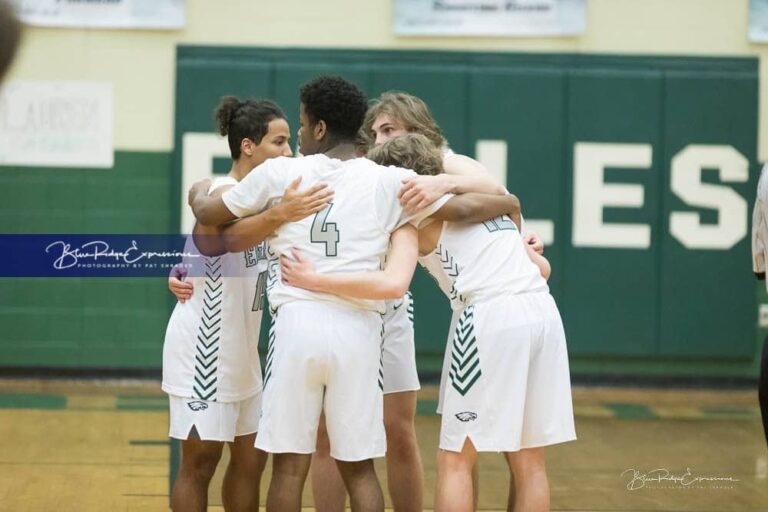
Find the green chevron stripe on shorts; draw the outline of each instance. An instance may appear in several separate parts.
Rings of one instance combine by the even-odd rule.
[[[219,341],[222,324],[222,319],[221,315],[223,298],[223,284],[221,272],[222,265],[219,257],[205,259],[204,305],[198,330],[195,359],[193,391],[196,399],[216,401]]]
[[[383,355],[384,347],[385,325],[384,320],[382,314],[381,319],[382,324],[381,325],[380,335],[381,339],[380,344],[380,365],[378,375],[378,386],[382,392],[384,388],[383,383],[384,378],[383,371]]]
[[[271,378],[275,339],[275,320],[277,315],[277,311],[273,311],[271,314],[269,331],[268,336],[268,346],[267,355],[264,373],[265,373],[264,378],[263,387],[265,387]]]
[[[466,395],[481,375],[478,346],[474,330],[474,304],[464,309],[456,327],[452,345],[451,364],[449,376],[452,385],[462,396]]]
[[[407,316],[411,324],[415,323],[414,322],[414,301],[412,293],[408,290],[406,295],[408,297]]]

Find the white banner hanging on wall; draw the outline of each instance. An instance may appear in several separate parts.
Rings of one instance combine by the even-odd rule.
[[[586,30],[586,0],[395,0],[395,32],[400,35],[479,36],[569,36],[581,34]]]
[[[749,40],[752,42],[768,42],[768,0],[750,0],[749,7]]]
[[[586,29],[586,0],[394,0],[394,27],[397,35],[477,36],[571,36],[583,33]]]
[[[12,81],[5,84],[0,91],[0,166],[112,168],[114,159],[113,138],[113,84],[96,82],[50,82]]]
[[[83,28],[155,29],[174,29],[183,28],[185,24],[185,0],[13,0],[17,6],[20,18],[27,24],[41,26]]]

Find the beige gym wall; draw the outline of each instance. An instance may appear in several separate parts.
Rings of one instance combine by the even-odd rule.
[[[768,160],[768,108],[765,85],[768,81],[768,44],[750,44],[747,38],[748,0],[586,0],[588,7],[587,30],[581,37],[557,38],[472,38],[396,37],[392,30],[392,0],[285,0],[278,2],[249,0],[187,0],[187,24],[184,30],[151,31],[59,29],[27,27],[23,44],[8,78],[23,80],[87,80],[112,82],[115,94],[115,147],[122,150],[167,151],[172,149],[174,94],[175,45],[179,43],[264,46],[387,49],[429,49],[530,52],[557,52],[721,56],[759,56],[761,84],[759,160]]]

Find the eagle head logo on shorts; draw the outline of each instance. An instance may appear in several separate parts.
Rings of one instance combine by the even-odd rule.
[[[467,412],[469,411],[465,412],[461,412],[455,415],[456,418],[463,422],[466,422],[473,421],[477,418],[477,414],[473,412]]]
[[[192,402],[188,402],[187,404],[192,411],[195,411],[204,410],[208,408],[208,404],[202,401],[194,401]]]

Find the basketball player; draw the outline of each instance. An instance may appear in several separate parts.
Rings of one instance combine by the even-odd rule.
[[[190,192],[190,203],[199,222],[213,226],[266,209],[291,180],[302,177],[305,186],[323,182],[334,190],[334,201],[323,211],[304,221],[282,225],[268,241],[275,262],[270,261],[269,301],[276,313],[265,375],[262,421],[255,446],[274,454],[273,476],[266,506],[269,511],[300,511],[302,490],[316,442],[316,431],[320,412],[324,409],[332,454],[349,493],[353,510],[383,511],[383,497],[372,464],[373,457],[383,456],[385,451],[380,374],[381,337],[383,302],[308,291],[286,285],[280,280],[278,258],[296,246],[320,269],[326,271],[345,270],[351,279],[356,273],[377,270],[391,240],[388,268],[396,268],[397,279],[378,291],[376,300],[403,295],[409,283],[417,259],[416,230],[410,225],[437,211],[449,219],[465,215],[470,202],[484,219],[493,211],[506,211],[512,202],[506,197],[462,198],[445,196],[414,217],[405,213],[396,200],[403,178],[412,176],[412,171],[393,172],[363,158],[356,158],[355,139],[366,110],[365,97],[357,87],[339,77],[320,76],[301,88],[299,140],[303,159],[273,159],[258,167],[236,187],[215,199],[199,193],[205,183],[197,184]]]
[[[11,4],[4,0],[0,0],[0,82],[1,82],[11,63],[18,47],[21,36],[21,26],[13,11]]]
[[[549,494],[544,461],[544,446],[575,439],[567,355],[561,320],[542,274],[549,275],[548,262],[524,243],[513,221],[504,216],[482,223],[435,222],[423,228],[418,236],[423,265],[441,282],[451,302],[461,304],[462,310],[452,341],[450,365],[445,367],[441,395],[443,413],[438,460],[438,486],[436,511],[464,511],[473,509],[473,472],[479,451],[504,452],[516,485],[514,510],[549,510]],[[442,166],[440,152],[423,135],[412,134],[396,138],[369,152],[368,157],[381,164],[413,167],[419,172],[439,172]],[[282,275],[294,286],[311,288],[320,285],[329,290],[337,289],[338,275],[318,276],[298,253],[296,261],[284,260]],[[361,290],[374,286],[360,278]],[[345,283],[347,291],[353,284]]]
[[[414,423],[418,391],[420,387],[416,368],[413,320],[414,302],[409,292],[399,300],[387,301],[384,318],[385,330],[383,357],[384,387],[384,413],[388,444],[387,465],[389,492],[395,512],[421,511],[423,507],[423,471]],[[417,211],[445,193],[479,192],[491,194],[505,194],[506,190],[493,179],[482,164],[466,156],[454,153],[448,146],[440,128],[426,105],[421,99],[406,93],[390,91],[384,93],[370,104],[359,137],[361,141],[357,144],[379,145],[395,137],[409,133],[421,133],[442,150],[445,172],[437,176],[418,176],[406,182],[401,191],[401,202],[407,211]],[[318,439],[318,449],[313,458],[312,471],[313,494],[318,512],[340,512],[344,510],[345,497],[342,483],[334,469],[328,450],[327,438],[321,423]],[[526,240],[539,252],[543,252],[543,245],[535,234],[529,233]]]
[[[170,436],[182,440],[182,464],[172,492],[171,505],[175,511],[206,511],[208,485],[221,456],[224,443],[229,443],[231,455],[222,490],[223,505],[227,511],[258,511],[259,483],[267,454],[253,447],[259,419],[262,379],[257,347],[266,277],[265,243],[255,244],[238,253],[225,253],[216,229],[195,225],[194,236],[188,238],[185,252],[201,258],[188,257],[186,263],[200,270],[187,284],[197,280],[200,291],[176,305],[168,324],[163,353],[163,390],[170,395]],[[272,102],[250,100],[242,102],[232,96],[222,100],[215,113],[220,133],[228,138],[232,160],[231,170],[226,177],[216,178],[208,192],[217,194],[237,183],[255,166],[272,157],[291,155],[289,128],[282,111]],[[243,226],[260,233],[260,241],[280,223],[302,218],[324,207],[306,208],[316,197],[296,197],[290,189],[295,200],[285,200],[267,212],[243,222]],[[218,255],[204,258],[201,253]]]
[[[753,270],[758,279],[765,280],[766,276],[766,261],[768,254],[768,164],[765,164],[762,169],[758,184],[755,204],[753,212],[752,242]],[[768,336],[763,344],[758,385],[758,398],[761,411],[762,421],[766,442],[768,444]]]
[[[506,190],[492,178],[485,167],[479,162],[467,156],[455,153],[450,147],[441,130],[425,102],[417,97],[401,91],[389,91],[381,94],[370,106],[363,125],[362,131],[376,147],[395,137],[409,133],[418,133],[423,135],[442,151],[444,173],[439,175],[439,179],[426,179],[422,176],[409,181],[403,188],[400,199],[408,211],[420,209],[444,193],[454,193],[464,191],[481,191],[489,193],[505,194]],[[535,233],[526,231],[523,225],[524,240],[539,253],[543,253],[543,243]]]

